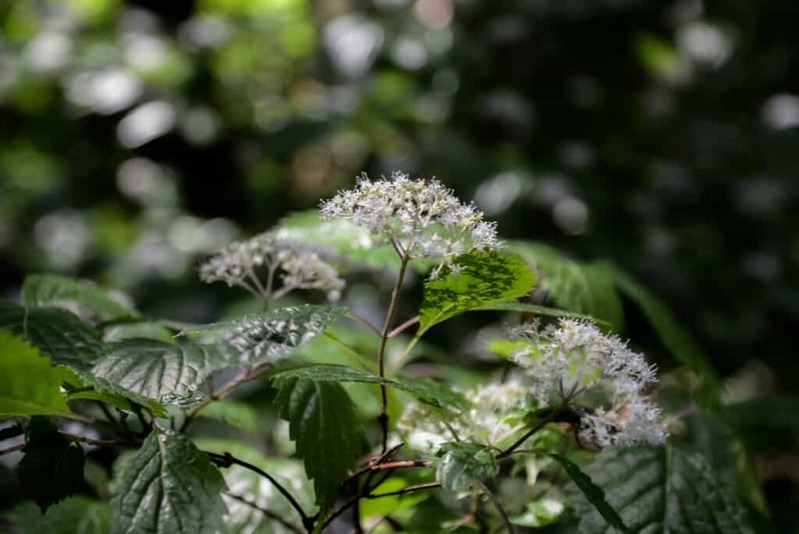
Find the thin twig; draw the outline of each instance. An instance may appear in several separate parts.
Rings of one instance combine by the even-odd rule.
[[[325,520],[322,526],[323,530],[326,527],[340,515],[362,498],[366,497],[370,492],[382,484],[391,476],[392,472],[388,472],[374,483],[371,483],[374,473],[369,473],[366,482],[360,492],[350,498],[343,504],[329,515]]]
[[[378,336],[381,336],[381,331],[376,327],[370,323],[367,319],[349,309],[345,314],[345,316],[349,317],[361,323]]]
[[[304,532],[301,528],[287,520],[278,514],[272,511],[260,506],[254,502],[250,501],[242,496],[225,491],[224,494],[231,498],[251,507],[256,510],[262,513],[268,517],[277,521],[290,530],[298,534],[303,534]]]
[[[433,463],[429,460],[407,460],[403,461],[399,461],[376,464],[369,467],[369,469],[373,471],[392,470],[404,468],[425,467],[429,467]]]
[[[381,333],[381,339],[378,357],[379,376],[385,379],[385,354],[387,343],[391,329],[398,306],[399,296],[409,261],[407,257],[401,256],[401,264],[395,285],[392,291],[385,323]],[[382,433],[382,452],[387,451],[388,431],[388,397],[386,383],[380,383],[381,399],[381,411],[379,417]]]
[[[407,320],[392,330],[389,334],[389,338],[393,338],[411,326],[419,322],[421,316],[417,315]]]
[[[403,489],[377,494],[369,494],[364,497],[368,499],[376,499],[386,497],[406,494],[419,491],[434,489],[441,487],[440,482],[429,482],[405,487]]]
[[[481,482],[477,482],[476,484],[489,499],[493,504],[504,522],[509,534],[514,534],[514,529],[509,517],[507,513],[502,505],[493,493],[488,489],[486,485]]]
[[[566,408],[565,404],[561,406],[555,409],[546,417],[528,431],[514,443],[499,454],[497,455],[497,459],[501,459],[506,457],[523,444],[526,440],[545,426],[555,420]]]
[[[224,399],[240,385],[256,378],[270,367],[267,366],[253,368],[245,368],[235,377],[222,387],[189,411],[186,415],[184,420],[179,431],[183,433],[204,408],[214,401]]]
[[[15,452],[21,450],[27,445],[24,441],[23,443],[17,444],[4,449],[0,449],[0,456],[1,456]]]
[[[250,470],[266,478],[287,500],[292,507],[296,510],[302,521],[303,526],[310,532],[314,529],[314,520],[306,514],[302,507],[290,492],[272,476],[262,469],[252,464],[235,457],[228,452],[221,454],[205,451],[219,467],[228,467],[235,464]]]
[[[128,441],[111,440],[95,439],[79,435],[69,433],[65,432],[59,432],[63,435],[69,438],[85,443],[89,445],[102,446],[118,446],[131,445]]]

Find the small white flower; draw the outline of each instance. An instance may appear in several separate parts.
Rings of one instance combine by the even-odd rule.
[[[200,279],[207,283],[222,281],[231,286],[240,286],[262,296],[274,296],[270,293],[272,277],[279,272],[283,285],[279,293],[284,294],[293,289],[316,289],[327,293],[328,299],[337,301],[345,285],[335,268],[322,259],[317,252],[294,241],[281,237],[275,232],[266,232],[245,241],[234,242],[228,245],[201,265],[199,271]],[[266,280],[262,282],[259,271],[266,268]]]
[[[473,205],[464,205],[454,196],[452,191],[436,180],[416,180],[401,172],[394,172],[390,179],[371,181],[365,176],[360,177],[354,189],[341,191],[333,198],[321,204],[320,212],[324,220],[343,219],[351,221],[391,244],[403,259],[430,259],[439,260],[440,264],[434,271],[434,276],[445,265],[450,265],[453,258],[473,250],[492,250],[501,247],[497,237],[495,223],[484,221],[484,214]]]
[[[633,351],[617,336],[603,333],[591,322],[562,318],[558,323],[541,330],[534,323],[514,332],[522,341],[512,358],[530,378],[532,391],[540,406],[555,406],[563,403],[581,405],[587,409],[580,422],[580,436],[600,446],[619,445],[642,441],[659,444],[664,441],[667,434],[658,409],[646,396],[645,390],[656,381],[655,368],[646,362],[642,355]]]
[[[446,407],[446,420],[423,404],[418,402],[408,405],[398,424],[398,429],[404,436],[406,442],[413,448],[431,453],[436,451],[443,442],[460,440],[492,446],[496,446],[504,439],[510,436],[522,426],[515,413],[526,406],[529,395],[527,390],[519,381],[509,381],[501,384],[489,384],[464,392],[464,396],[470,401],[472,407],[467,411],[462,411],[452,407]]]

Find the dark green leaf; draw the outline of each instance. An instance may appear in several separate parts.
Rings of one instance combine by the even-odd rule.
[[[338,319],[341,310],[324,306],[304,305],[297,307],[286,307],[260,314],[256,314],[226,322],[217,323],[198,328],[192,331],[202,333],[204,341],[213,342],[219,355],[213,362],[214,369],[245,365],[250,366],[268,362],[273,363],[286,357],[302,345],[323,332],[327,327]]]
[[[443,444],[437,453],[438,458],[436,462],[436,479],[443,487],[452,491],[467,491],[475,482],[481,482],[496,475],[499,471],[499,466],[495,456],[491,449],[479,444],[460,442],[448,442]]]
[[[431,491],[417,491],[404,494],[394,495],[372,499],[368,498],[364,500],[360,503],[360,511],[364,519],[368,519],[372,517],[383,517],[388,516],[400,510],[410,508],[427,499],[431,496]],[[408,480],[395,476],[391,477],[374,489],[370,494],[377,495],[399,491],[413,484]]]
[[[605,493],[602,488],[593,483],[592,479],[586,474],[575,464],[566,458],[556,453],[549,453],[548,455],[559,463],[585,497],[594,507],[604,520],[611,525],[622,532],[630,532],[621,518],[613,507],[609,505],[605,498]]]
[[[531,242],[516,242],[511,244],[510,249],[520,254],[527,260],[533,264],[543,277],[542,286],[546,288],[549,295],[557,306],[573,312],[587,315],[609,324],[615,331],[620,331],[623,326],[624,318],[622,305],[614,284],[613,274],[605,263],[588,264],[577,262],[565,257],[549,246]]]
[[[50,366],[48,359],[41,356],[37,350],[21,339],[6,332],[0,332],[0,405],[0,419],[18,415],[41,415],[65,413],[70,411],[60,390],[63,372]]]
[[[103,329],[103,338],[105,342],[116,342],[131,339],[141,338],[158,340],[169,343],[176,343],[175,337],[169,329],[159,323],[143,321],[145,322],[127,322],[114,324],[107,326]]]
[[[409,378],[395,375],[392,379],[383,379],[373,373],[348,366],[332,364],[311,364],[309,365],[296,365],[277,369],[268,375],[277,382],[289,379],[301,379],[319,382],[354,382],[382,384],[408,392],[430,404],[456,407],[462,409],[469,405],[464,397],[445,385],[430,380]]]
[[[22,337],[32,345],[40,349],[45,355],[50,357],[53,365],[64,365],[81,370],[87,370],[95,359],[104,351],[104,345],[99,334],[95,329],[83,323],[76,315],[63,309],[44,307],[33,307],[27,308],[10,302],[0,301],[0,331],[7,330]]]
[[[30,419],[27,430],[27,442],[23,450],[25,454],[19,465],[19,477],[22,488],[34,501],[43,513],[51,506],[77,491],[83,482],[84,454],[80,445],[72,442],[59,432],[53,423],[45,417],[35,416]]]
[[[495,252],[476,252],[458,257],[455,261],[460,267],[460,273],[451,272],[438,279],[425,282],[423,302],[420,311],[420,333],[441,322],[464,312],[493,304],[510,301],[528,294],[534,286],[536,281],[535,275],[521,257],[500,254]]]
[[[132,461],[128,463],[117,488],[117,495],[113,502],[114,512],[111,534],[135,534],[145,532],[155,534],[215,534],[223,531],[223,519],[227,509],[220,493],[225,485],[223,478],[206,454],[198,450],[189,439],[181,435],[154,432],[148,436]]]
[[[679,322],[661,301],[633,278],[619,269],[608,267],[619,289],[639,306],[660,338],[662,342],[675,359],[686,364],[701,376],[704,382],[700,400],[705,408],[717,407],[720,388],[719,379],[710,361],[688,331]]]
[[[278,381],[295,378],[309,380],[317,382],[347,382],[384,383],[388,384],[392,381],[380,377],[376,374],[349,366],[334,364],[310,364],[308,365],[294,365],[278,368],[268,374],[271,379]]]
[[[585,470],[593,482],[604,489],[606,500],[632,532],[698,532],[709,534],[753,533],[742,505],[728,486],[713,476],[712,472],[701,457],[682,448],[669,445],[664,447],[643,446],[619,449],[610,449],[598,455],[594,464]],[[579,490],[572,488],[570,494],[578,512],[580,531],[592,534],[609,531],[611,527]]]
[[[681,435],[671,438],[693,452],[701,454],[714,476],[747,501],[761,514],[768,515],[767,508],[760,483],[757,469],[749,453],[733,432],[711,414],[704,412],[699,412],[683,418],[685,430]]]
[[[26,307],[47,306],[64,306],[73,307],[77,305],[96,313],[105,319],[116,319],[122,317],[136,317],[138,312],[123,304],[109,294],[92,283],[50,274],[40,274],[27,276],[23,285],[23,299]]]
[[[437,406],[448,407],[452,407],[462,410],[468,409],[470,406],[469,401],[462,395],[445,384],[428,379],[411,378],[398,376],[392,377],[397,387],[411,393],[424,402]]]
[[[303,460],[308,477],[313,480],[317,503],[321,510],[328,510],[333,506],[337,497],[340,484],[344,480],[356,457],[361,451],[361,440],[362,432],[351,401],[346,392],[339,384],[327,382],[315,382],[307,380],[292,379],[280,381],[277,402],[280,406],[280,417],[289,421],[290,436],[296,443],[297,456]]]
[[[19,534],[108,534],[110,527],[111,508],[108,504],[80,496],[72,496],[49,508],[46,514],[42,514],[38,508],[31,503],[24,503],[10,512],[9,518]]]
[[[94,378],[94,385],[99,389],[108,389],[116,393],[120,393],[134,401],[146,404],[151,400],[168,405],[187,406],[200,401],[203,396],[202,388],[209,369],[209,356],[204,348],[196,345],[176,345],[153,340],[139,339],[125,341],[109,345],[108,352],[96,361],[91,373]]]

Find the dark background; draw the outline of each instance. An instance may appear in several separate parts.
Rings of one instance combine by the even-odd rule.
[[[92,278],[131,294],[141,308],[156,315],[191,320],[212,320],[223,304],[223,288],[201,287],[194,276],[197,259],[233,239],[266,229],[290,211],[312,208],[364,171],[375,177],[398,169],[420,176],[435,176],[484,209],[505,237],[546,242],[579,259],[610,259],[660,295],[698,339],[728,384],[730,401],[766,395],[792,395],[799,381],[795,332],[799,319],[799,4],[793,0],[412,0],[201,0],[195,1],[23,0],[0,3],[0,292],[14,299],[26,273],[48,271]],[[780,449],[758,455],[767,495],[778,523],[788,528],[797,498],[798,462],[794,451]],[[644,321],[632,314],[625,334],[659,354]]]

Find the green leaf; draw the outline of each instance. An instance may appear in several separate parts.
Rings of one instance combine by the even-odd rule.
[[[110,345],[106,354],[97,360],[91,371],[94,385],[99,389],[121,394],[134,401],[145,404],[152,400],[168,405],[186,407],[201,401],[203,397],[202,388],[209,369],[209,357],[204,348],[196,345],[176,345],[153,340],[140,339],[124,341]]]
[[[713,408],[718,407],[721,388],[718,377],[710,361],[688,331],[684,328],[663,303],[660,299],[649,292],[646,288],[620,269],[608,267],[612,272],[616,284],[623,293],[635,302],[644,313],[664,345],[676,360],[684,363],[696,372],[703,380],[703,388],[699,399],[704,408]]]
[[[222,476],[206,454],[198,450],[188,438],[178,434],[153,432],[146,439],[132,461],[128,463],[119,483],[116,496],[112,503],[115,512],[112,521],[111,534],[134,534],[144,532],[155,534],[215,534],[223,531],[223,518],[227,511],[220,494],[225,484]]]
[[[468,407],[468,402],[464,397],[447,386],[430,380],[409,378],[400,376],[395,376],[391,379],[382,378],[378,375],[370,372],[347,366],[334,364],[312,364],[308,365],[293,365],[287,368],[279,368],[267,375],[278,383],[283,380],[296,379],[310,380],[316,382],[334,382],[338,383],[353,382],[382,384],[405,391],[430,404],[446,406],[452,406],[462,409]]]
[[[353,465],[356,457],[361,451],[362,432],[351,401],[346,392],[339,384],[327,382],[315,382],[307,380],[291,379],[280,382],[276,400],[280,407],[280,417],[288,421],[290,436],[296,443],[297,456],[303,460],[308,478],[313,479],[317,503],[322,511],[329,510],[335,503],[340,485]]]
[[[110,528],[110,522],[111,508],[108,504],[80,496],[72,496],[49,508],[47,514],[42,514],[38,508],[30,502],[22,504],[11,511],[8,516],[12,524],[20,534],[107,534]]]
[[[120,302],[105,291],[88,281],[81,281],[56,275],[45,274],[27,276],[23,285],[23,299],[26,307],[45,306],[61,307],[62,306],[73,307],[77,305],[92,311],[104,318],[110,320],[125,317],[134,317],[138,315],[136,311]]]
[[[273,363],[287,357],[299,347],[323,332],[331,324],[336,321],[341,313],[341,309],[314,305],[304,305],[297,307],[286,307],[260,314],[256,314],[226,322],[218,323],[196,328],[193,332],[202,332],[203,342],[213,342],[219,357],[214,360],[213,369],[237,366],[249,366],[264,363]]]
[[[405,390],[412,394],[422,401],[435,406],[448,407],[452,407],[462,410],[467,410],[470,406],[470,402],[462,395],[445,384],[428,379],[411,378],[399,376],[395,376],[393,380],[398,388]]]
[[[38,351],[19,338],[0,331],[0,405],[0,419],[18,415],[40,415],[69,413],[69,408],[60,390],[63,374],[57,369],[51,367],[48,359],[40,355]]]
[[[741,503],[727,485],[713,476],[712,472],[701,457],[681,447],[668,445],[664,447],[644,446],[607,450],[599,454],[594,463],[585,470],[595,484],[603,488],[608,504],[619,513],[624,523],[633,532],[698,532],[713,534],[753,533]],[[588,533],[607,532],[611,527],[593,505],[587,501],[582,492],[573,488],[569,491],[580,519],[579,530]]]
[[[54,365],[65,365],[80,370],[87,370],[95,359],[103,353],[104,345],[99,334],[95,329],[85,324],[74,314],[63,309],[44,307],[32,307],[28,308],[6,301],[0,301],[0,331],[7,330],[24,338],[27,342],[36,347],[49,357]]]
[[[475,482],[481,482],[498,474],[499,466],[495,456],[491,449],[479,444],[462,442],[448,442],[443,444],[437,453],[438,458],[436,464],[436,479],[443,487],[452,491],[467,491]]]
[[[459,273],[451,272],[435,280],[427,281],[424,288],[424,297],[420,311],[420,334],[426,331],[434,325],[462,313],[489,305],[513,300],[529,293],[535,285],[536,281],[535,275],[521,257],[505,255],[494,252],[476,252],[458,257],[454,262],[461,268]]]
[[[279,381],[289,379],[298,379],[309,380],[317,382],[359,382],[380,384],[381,383],[393,385],[392,381],[382,378],[378,375],[373,373],[352,367],[336,364],[296,364],[286,367],[282,366],[267,374],[272,380]]]
[[[80,445],[72,442],[57,430],[54,424],[47,417],[36,416],[31,418],[27,430],[27,442],[23,450],[25,454],[19,464],[19,477],[22,488],[31,497],[43,513],[51,506],[77,491],[83,482],[84,454]]]
[[[202,417],[217,420],[237,429],[254,434],[259,434],[258,411],[252,406],[242,402],[226,399],[212,402],[202,409],[199,415]]]
[[[360,503],[360,511],[363,518],[368,519],[372,517],[383,517],[388,516],[400,510],[410,508],[427,499],[431,496],[431,492],[427,491],[418,491],[409,493],[376,498],[367,498]],[[413,484],[411,481],[394,476],[382,483],[373,490],[370,494],[377,495],[399,491]]]
[[[130,322],[113,324],[105,327],[103,330],[103,339],[107,343],[139,338],[152,339],[169,343],[176,343],[175,337],[169,329],[156,322],[142,321],[144,322]]]
[[[549,295],[557,306],[576,313],[584,314],[609,324],[616,332],[623,328],[624,317],[622,304],[614,284],[613,273],[605,262],[587,264],[575,261],[565,257],[549,246],[531,242],[512,242],[509,248],[523,256],[526,260],[535,265],[543,277],[542,286],[546,288]]]
[[[622,532],[630,532],[621,518],[613,507],[609,505],[605,498],[605,493],[602,488],[593,483],[592,479],[586,474],[575,464],[566,458],[556,453],[548,453],[548,456],[556,460],[561,465],[577,487],[605,521],[617,529]]]

